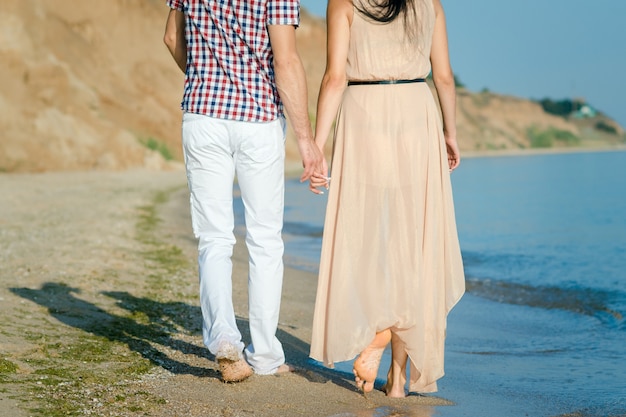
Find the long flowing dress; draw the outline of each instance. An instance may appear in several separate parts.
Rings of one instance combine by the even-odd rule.
[[[409,390],[413,392],[433,392],[437,390],[436,381],[444,375],[444,347],[447,315],[465,291],[465,280],[457,233],[447,156],[439,109],[427,82],[407,84],[377,85],[355,85],[347,87],[337,116],[329,193],[324,229],[318,286],[312,336],[311,357],[331,367],[335,363],[354,359],[373,339],[376,332],[389,328],[399,337],[410,358]],[[347,66],[348,80],[382,80],[427,77],[431,69],[429,58],[435,17],[434,7],[430,0],[425,0],[418,10],[423,36],[406,36],[402,17],[389,24],[374,23],[354,10]]]

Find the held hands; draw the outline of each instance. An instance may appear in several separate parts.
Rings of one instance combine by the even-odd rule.
[[[328,186],[327,172],[328,170],[326,161],[321,151],[313,140],[298,140],[298,145],[302,160],[304,170],[300,178],[301,183],[310,180],[309,189],[316,194],[323,194],[323,191],[318,190],[316,187]],[[320,184],[314,186],[313,184]]]
[[[323,188],[328,190],[330,178],[328,176],[328,167],[327,162],[325,158],[323,158],[322,165],[322,170],[314,173],[309,179],[309,190],[314,193],[319,195],[324,194],[324,191],[318,188]]]
[[[300,179],[302,183],[307,180],[309,181],[309,190],[315,194],[319,195],[324,194],[324,191],[318,188],[321,188],[329,189],[328,167],[327,162],[323,154],[323,145],[319,145],[316,141],[311,140],[306,142],[306,144],[300,144],[301,148],[301,153],[303,156],[303,164],[305,168],[305,171]],[[302,154],[302,149],[308,149],[308,153],[315,156],[316,160],[308,165],[304,157],[305,153]]]

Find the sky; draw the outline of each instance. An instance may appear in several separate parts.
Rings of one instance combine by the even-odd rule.
[[[455,74],[470,91],[480,91],[485,88],[497,93],[532,99],[550,98],[557,100],[569,98],[582,98],[626,128],[626,0],[441,0],[446,13],[451,61]],[[325,16],[326,0],[301,0],[301,5],[313,14]]]

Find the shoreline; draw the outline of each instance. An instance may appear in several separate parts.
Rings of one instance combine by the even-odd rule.
[[[625,145],[603,146],[591,146],[587,147],[583,146],[567,148],[568,147],[541,148],[511,149],[488,151],[469,151],[461,152],[461,156],[467,158],[478,158],[495,157],[504,156],[502,157],[519,156],[552,155],[557,154],[588,153],[611,152],[622,152],[626,151],[626,143]]]
[[[461,150],[461,160],[468,159],[504,157],[517,157],[543,155],[555,155],[562,154],[585,153],[614,152],[626,152],[626,144],[621,145],[588,146],[570,147],[534,148],[493,150],[485,150],[477,151]],[[290,160],[285,161],[285,172],[286,178],[297,178],[302,171],[301,162],[297,160]],[[327,160],[330,161],[330,156],[327,154]]]

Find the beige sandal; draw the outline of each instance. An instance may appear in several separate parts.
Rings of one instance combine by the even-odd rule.
[[[254,373],[252,368],[250,366],[244,359],[240,359],[235,361],[225,358],[220,358],[218,362],[223,381],[232,383],[236,382],[240,382],[248,378]]]
[[[253,370],[243,357],[242,353],[233,345],[229,343],[224,343],[219,349],[216,355],[216,359],[218,363],[222,377],[223,382],[239,382],[245,380],[253,374]]]

